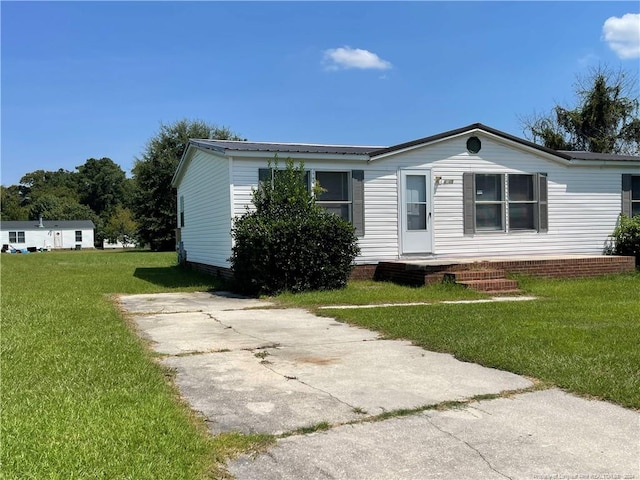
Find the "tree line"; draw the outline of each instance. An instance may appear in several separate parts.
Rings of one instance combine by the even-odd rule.
[[[159,131],[147,142],[144,152],[135,161],[130,179],[120,166],[107,157],[89,159],[73,171],[62,169],[54,171],[39,170],[25,174],[17,185],[2,186],[0,194],[0,220],[36,220],[41,217],[45,220],[92,220],[96,227],[95,234],[96,246],[102,246],[104,240],[149,247],[153,250],[171,250],[175,248],[176,208],[176,198],[171,186],[172,177],[190,138],[243,140],[228,128],[209,124],[203,121],[183,119],[168,125],[161,125]]]
[[[135,160],[131,178],[127,178],[120,166],[108,158],[91,158],[73,171],[61,169],[54,171],[37,170],[23,176],[18,185],[2,186],[0,194],[0,220],[37,220],[41,215],[44,220],[92,220],[96,226],[95,238],[98,246],[105,240],[133,243],[156,250],[171,250],[175,249],[176,207],[176,196],[171,186],[171,180],[190,138],[233,140],[245,140],[231,130],[198,120],[183,119],[168,125],[161,125],[159,130],[147,143],[142,155]],[[526,136],[536,143],[558,150],[579,150],[604,153],[640,154],[640,127],[637,79],[619,71],[613,71],[606,67],[596,67],[574,84],[575,104],[570,107],[558,105],[546,114],[527,117],[520,119]]]

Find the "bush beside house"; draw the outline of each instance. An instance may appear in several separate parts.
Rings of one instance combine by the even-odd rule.
[[[635,256],[636,262],[636,267],[640,267],[640,215],[630,217],[624,214],[620,216],[618,225],[613,233],[614,247],[613,253],[617,255],[624,255]]]
[[[230,260],[236,288],[246,293],[257,294],[269,294],[285,291],[299,292],[304,291],[342,288],[346,285],[355,259],[359,252],[354,227],[348,222],[316,205],[314,192],[310,191],[303,164],[296,167],[291,159],[287,159],[285,169],[279,170],[276,156],[273,167],[270,163],[270,178],[261,181],[259,188],[253,193],[254,211],[249,211],[235,221],[232,232],[235,241]]]

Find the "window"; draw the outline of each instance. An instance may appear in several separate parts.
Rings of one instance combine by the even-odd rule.
[[[506,174],[464,173],[463,178],[464,202],[464,233],[470,233],[500,231],[504,232],[513,231],[547,231],[547,187],[546,174]]]
[[[622,213],[630,217],[640,215],[640,175],[624,174],[622,176]]]
[[[640,175],[633,175],[632,178],[632,209],[631,216],[640,215]]]
[[[185,226],[184,202],[184,196],[180,196],[179,203],[179,227],[181,228]]]
[[[477,174],[475,177],[475,222],[477,231],[500,231],[504,230],[504,176],[492,174]]]
[[[25,243],[25,232],[23,231],[10,231],[9,234],[9,242],[12,243]]]
[[[78,242],[82,242],[82,232],[81,230],[77,230],[76,232],[75,230],[75,241]]]
[[[364,170],[342,171],[332,171],[306,170],[303,180],[310,192],[312,187],[312,178],[322,189],[316,199],[316,203],[330,212],[334,213],[350,222],[354,225],[357,236],[364,236]],[[278,170],[264,168],[259,170],[259,181],[261,186],[266,182],[272,182],[278,174]]]
[[[333,172],[317,171],[315,175],[315,183],[321,187],[321,191],[317,196],[316,201],[318,205],[350,222],[351,220],[351,203],[349,183],[349,172]]]

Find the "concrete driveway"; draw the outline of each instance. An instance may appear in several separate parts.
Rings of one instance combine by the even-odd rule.
[[[380,479],[603,478],[640,479],[640,414],[605,402],[585,400],[557,390],[535,390],[530,380],[510,373],[458,361],[449,355],[426,351],[403,341],[381,339],[377,333],[316,316],[300,309],[276,309],[262,301],[221,294],[181,293],[171,294],[122,296],[122,307],[131,314],[140,332],[162,356],[161,361],[176,371],[176,383],[187,402],[204,415],[212,433],[227,432],[284,434],[269,451],[254,458],[244,456],[227,465],[237,479]],[[332,428],[304,435],[295,430],[316,425],[327,421]],[[410,414],[376,421],[374,415],[410,409]],[[491,399],[468,402],[479,395],[489,395]]]

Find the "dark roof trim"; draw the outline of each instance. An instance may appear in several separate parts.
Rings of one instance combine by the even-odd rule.
[[[567,160],[571,160],[571,156],[564,152],[557,151],[534,143],[493,128],[487,126],[480,123],[475,123],[464,127],[444,132],[434,135],[396,145],[375,151],[370,153],[371,158],[377,157],[383,155],[429,143],[475,130],[481,130],[494,135],[508,140]]]
[[[56,220],[43,220],[42,227],[39,226],[39,220],[32,220],[30,221],[0,221],[0,229],[4,231],[21,229],[22,230],[33,230],[41,228],[45,230],[60,229],[94,229],[95,227],[94,223],[90,220],[72,220],[68,221]]]
[[[599,153],[583,151],[558,151],[570,156],[572,159],[581,160],[590,160],[613,161],[636,161],[636,162],[640,160],[639,156],[616,154]]]
[[[203,148],[216,151],[223,154],[227,151],[250,152],[291,153],[332,154],[345,155],[361,155],[366,156],[371,152],[383,148],[378,146],[327,145],[317,144],[287,143],[254,142],[217,140],[191,139],[190,141],[193,145]]]

